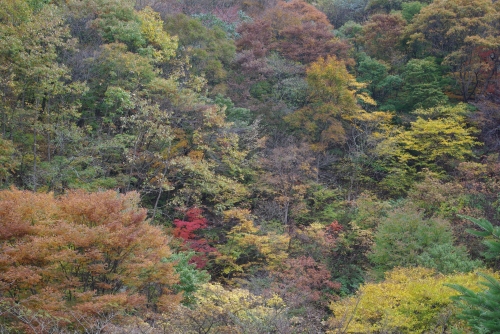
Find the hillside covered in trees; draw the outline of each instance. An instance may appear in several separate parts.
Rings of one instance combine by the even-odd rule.
[[[290,0],[0,0],[0,333],[145,333],[150,334],[255,333],[500,333],[500,2],[496,0]]]

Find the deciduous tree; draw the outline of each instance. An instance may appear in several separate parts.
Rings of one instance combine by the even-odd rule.
[[[456,106],[444,106],[428,109],[422,109],[415,112],[418,116],[417,120],[410,123],[410,129],[401,132],[390,139],[381,142],[379,148],[382,155],[388,154],[390,149],[392,156],[401,162],[412,164],[420,168],[425,167],[433,169],[446,167],[449,162],[456,161],[462,161],[467,157],[473,155],[472,148],[479,144],[475,138],[474,134],[476,130],[471,127],[467,127],[464,116],[467,111],[465,105],[460,104]]]
[[[457,319],[458,311],[450,298],[457,295],[456,291],[444,285],[452,283],[462,284],[477,291],[479,289],[475,285],[480,279],[475,273],[463,274],[455,274],[446,276],[438,275],[431,269],[419,268],[398,268],[387,274],[385,281],[378,283],[371,283],[363,285],[356,295],[331,304],[331,309],[334,315],[330,320],[331,328],[331,333],[388,332],[424,332],[438,329],[443,331],[452,326],[458,329],[467,330],[467,326]]]
[[[250,23],[246,23],[241,26],[242,38],[237,43],[239,50],[251,50],[257,56],[264,57],[271,49],[279,52],[283,57],[307,64],[327,55],[336,55],[340,58],[347,59],[347,46],[335,37],[332,32],[332,27],[328,21],[327,17],[313,6],[301,0],[295,0],[288,3],[281,0],[276,7],[266,12],[263,18]]]
[[[309,104],[289,115],[285,118],[290,125],[295,128],[312,144],[314,150],[321,151],[329,147],[345,143],[347,139],[347,133],[350,122],[364,112],[358,103],[358,99],[368,104],[375,104],[372,98],[363,93],[357,91],[367,85],[356,82],[355,78],[347,70],[344,62],[334,57],[328,57],[324,59],[320,58],[309,66],[307,70],[307,80],[309,87]]]
[[[157,227],[150,225],[146,219],[146,211],[138,207],[138,193],[120,195],[112,191],[91,194],[80,191],[71,192],[61,198],[54,198],[53,194],[38,194],[14,189],[0,192],[0,208],[1,224],[0,299],[3,306],[20,310],[25,314],[45,314],[62,324],[80,327],[79,319],[84,318],[95,324],[108,314],[116,322],[130,312],[163,311],[178,303],[180,296],[172,293],[172,287],[179,282],[173,263],[162,260],[171,256],[168,237]],[[27,328],[40,326],[41,322],[29,322],[8,308],[7,313],[15,323]]]
[[[499,17],[498,4],[494,4],[491,0],[459,1],[450,2],[450,1],[441,0],[434,2],[421,10],[408,27],[407,32],[410,43],[419,56],[429,54],[440,57],[444,57],[445,63],[451,67],[451,72],[459,86],[458,90],[465,102],[475,96],[477,89],[485,85],[485,81],[491,80],[491,74],[494,69],[488,62],[483,61],[479,55],[483,50],[487,50],[496,55],[500,46],[498,28]],[[489,74],[483,75],[483,71]],[[494,56],[496,62],[498,57]]]
[[[363,34],[364,48],[367,54],[379,60],[382,60],[391,64],[398,65],[402,62],[403,57],[401,43],[401,38],[403,34],[406,23],[400,15],[396,14],[376,14],[371,16],[369,20],[363,25]]]

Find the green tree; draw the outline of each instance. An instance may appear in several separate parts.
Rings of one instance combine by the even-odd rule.
[[[214,88],[217,93],[224,93],[224,83],[228,73],[228,69],[235,55],[236,48],[233,40],[228,38],[226,34],[221,28],[217,27],[209,28],[205,27],[199,19],[189,17],[183,14],[169,17],[165,20],[165,28],[170,34],[178,36],[180,48],[179,53],[189,57],[193,72],[198,75],[203,75],[207,79],[207,83]],[[216,85],[220,85],[215,88]]]
[[[89,69],[91,76],[90,80],[88,81],[89,89],[83,97],[83,109],[85,110],[82,115],[86,125],[92,125],[96,131],[99,128],[105,130],[109,135],[120,131],[120,118],[128,114],[135,106],[135,102],[134,95],[140,95],[156,76],[156,72],[154,67],[149,58],[127,51],[126,44],[116,43],[106,44],[101,46],[101,51],[98,57],[94,59]]]
[[[177,293],[182,293],[183,299],[182,303],[185,305],[191,305],[195,303],[194,294],[205,284],[210,280],[210,275],[204,270],[197,270],[195,264],[189,262],[196,253],[192,251],[187,252],[181,252],[173,254],[167,258],[162,259],[162,262],[173,263],[175,271],[179,276],[179,282],[173,285],[173,291]]]
[[[419,256],[435,245],[443,245],[452,243],[453,239],[451,228],[448,222],[438,218],[425,218],[422,212],[420,212],[410,207],[403,207],[388,213],[387,217],[381,220],[374,237],[374,246],[370,258],[376,266],[376,270],[386,271],[398,266],[407,267],[417,266],[419,263]]]
[[[417,260],[418,265],[423,267],[435,269],[437,271],[444,274],[450,274],[458,272],[470,272],[478,268],[483,264],[478,260],[471,260],[464,246],[455,246],[450,243],[446,244],[436,245],[432,246],[420,255]]]
[[[99,33],[106,43],[124,43],[130,51],[135,51],[145,46],[146,40],[141,31],[141,21],[134,9],[134,3],[129,0],[107,1],[109,0],[97,0],[90,3],[95,9],[99,9],[97,17],[92,21],[92,25],[97,29]]]
[[[40,186],[39,163],[41,159],[51,160],[56,150],[54,140],[59,129],[65,129],[78,118],[79,96],[84,90],[84,85],[70,81],[70,69],[62,63],[60,55],[74,51],[76,41],[71,38],[68,26],[64,23],[61,10],[53,5],[44,6],[35,12],[14,0],[11,7],[2,7],[2,14],[9,18],[0,22],[0,70],[2,77],[1,84],[2,135],[12,140],[19,149],[21,160],[18,173],[23,184],[36,189]]]
[[[371,95],[377,102],[380,110],[395,110],[396,106],[393,104],[397,95],[400,91],[404,81],[400,75],[389,74],[390,67],[383,62],[362,54],[358,62],[357,73],[357,79],[359,82],[368,83],[366,89],[370,91]]]
[[[411,1],[413,2],[402,3],[401,5],[402,9],[401,14],[404,19],[409,23],[411,23],[414,17],[418,14],[419,14],[422,8],[425,7],[425,4],[419,1]]]
[[[428,55],[444,58],[444,63],[450,67],[452,76],[457,81],[459,94],[465,102],[474,97],[477,92],[485,89],[492,77],[491,63],[481,58],[479,54],[485,51],[498,52],[500,44],[498,24],[500,16],[497,4],[490,0],[478,0],[470,1],[466,0],[450,1],[441,0],[433,2],[428,6],[422,9],[419,14],[414,17],[412,23],[408,26],[407,33],[409,40],[409,45],[413,47],[413,52],[420,57]],[[495,59],[496,64],[499,59]]]
[[[366,14],[365,11],[366,6],[369,0],[320,0],[315,2],[315,4],[322,12],[326,14],[328,18],[335,28],[339,28],[343,26],[347,21],[361,22]]]
[[[429,108],[448,103],[448,97],[443,93],[443,87],[448,83],[443,77],[444,73],[433,57],[424,59],[412,59],[406,64],[402,74],[402,78],[404,83],[401,94],[398,98],[400,101],[400,108],[406,111],[410,111],[419,108]]]
[[[19,161],[14,157],[15,149],[13,144],[11,141],[0,138],[0,185],[9,184],[9,179],[12,174],[19,165]]]
[[[396,11],[401,10],[404,4],[413,2],[415,1],[409,0],[369,0],[365,10],[375,12],[384,12],[388,13],[392,11]],[[421,0],[420,3],[428,4],[432,2],[432,0]]]

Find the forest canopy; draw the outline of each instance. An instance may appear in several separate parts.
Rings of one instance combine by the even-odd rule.
[[[321,0],[315,1],[293,0],[5,0],[0,2],[0,333],[416,333],[438,329],[444,333],[486,333],[499,331],[500,158],[500,1],[488,0]]]

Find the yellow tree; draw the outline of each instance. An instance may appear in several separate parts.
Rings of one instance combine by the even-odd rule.
[[[161,19],[160,14],[156,12],[148,6],[139,12],[137,14],[141,22],[141,33],[149,43],[148,49],[151,50],[151,54],[154,60],[158,62],[164,62],[175,56],[178,45],[178,40],[177,36],[170,36],[163,28],[164,23]]]
[[[329,148],[333,145],[346,143],[347,137],[347,130],[353,119],[365,112],[358,103],[358,99],[370,105],[377,104],[367,95],[358,91],[366,85],[356,82],[355,77],[348,72],[345,63],[334,57],[329,56],[325,58],[320,58],[309,66],[307,70],[307,81],[310,89],[309,96],[309,104],[305,107],[296,111],[285,118],[293,128],[302,129],[303,136],[311,143],[314,150],[319,151]]]
[[[481,278],[476,273],[456,274],[445,276],[437,274],[431,269],[418,268],[398,268],[387,274],[385,281],[378,283],[369,283],[362,286],[356,295],[330,304],[333,315],[330,321],[331,334],[338,333],[427,333],[437,329],[444,333],[452,324],[457,328],[466,328],[464,323],[457,320],[456,315],[458,311],[450,297],[458,295],[457,291],[445,286],[445,284],[459,284],[476,291],[479,290],[477,284]],[[498,274],[492,274],[498,278]]]
[[[28,2],[15,0],[2,3],[0,7],[0,94],[1,129],[3,137],[11,139],[18,149],[21,156],[20,175],[25,181],[26,185],[36,190],[40,182],[39,164],[41,159],[45,158],[50,161],[55,151],[54,138],[58,130],[66,130],[70,122],[77,117],[78,100],[83,90],[83,85],[76,82],[70,83],[70,70],[61,61],[61,53],[74,51],[76,41],[71,37],[69,27],[65,24],[58,6],[46,5],[36,11],[31,8]]]
[[[287,309],[283,300],[278,296],[274,295],[267,298],[255,295],[246,289],[237,288],[229,290],[218,284],[204,284],[200,290],[195,293],[196,304],[192,309],[181,305],[170,314],[164,314],[164,319],[158,325],[164,333],[181,334],[188,333],[192,334],[211,333],[223,334],[242,333],[288,333],[293,331],[286,318]]]
[[[361,179],[372,180],[374,173],[372,166],[376,155],[374,149],[381,139],[381,135],[391,130],[387,125],[393,116],[386,112],[367,112],[361,106],[373,106],[377,104],[368,94],[362,91],[368,84],[357,82],[354,76],[348,72],[345,63],[334,57],[327,57],[326,59],[320,58],[307,69],[307,81],[309,88],[308,104],[304,107],[285,117],[286,121],[309,142],[313,151],[323,153],[334,148],[341,148],[344,153],[342,162],[336,166],[339,175],[345,183],[348,190],[348,197],[357,192]]]
[[[456,160],[460,161],[469,156],[473,155],[472,148],[480,143],[475,139],[474,135],[476,131],[473,127],[468,127],[466,123],[465,116],[467,112],[466,105],[460,104],[456,106],[444,106],[428,109],[421,109],[413,112],[418,116],[416,120],[410,123],[410,127],[407,131],[402,130],[396,135],[380,143],[379,148],[381,154],[392,156],[400,163],[404,163],[421,167],[426,167],[434,169],[445,166],[451,161]]]
[[[281,235],[273,232],[263,234],[258,226],[256,227],[248,210],[244,209],[232,209],[224,212],[224,216],[226,224],[235,224],[227,234],[227,243],[218,247],[220,254],[215,261],[221,275],[230,278],[239,275],[244,275],[253,267],[258,267],[269,270],[281,268],[288,257],[287,251],[290,240],[289,236],[285,234]]]

